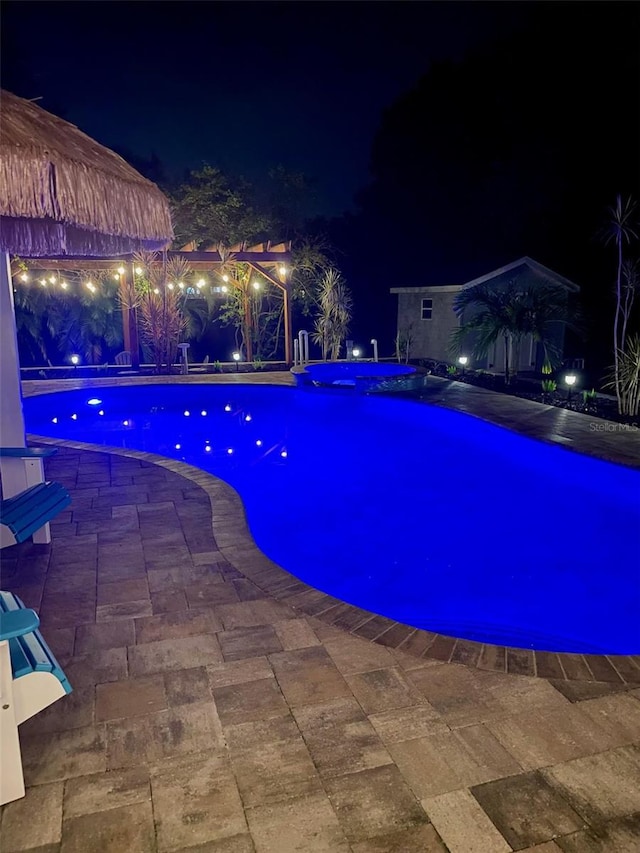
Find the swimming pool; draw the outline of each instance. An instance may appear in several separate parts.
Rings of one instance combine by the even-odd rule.
[[[194,464],[224,479],[241,494],[255,542],[270,558],[309,584],[353,604],[417,627],[472,640],[540,650],[621,654],[640,653],[640,566],[640,473],[537,442],[463,414],[402,399],[317,392],[311,395],[289,387],[192,385],[113,386],[27,398],[23,404],[29,433],[148,451]]]

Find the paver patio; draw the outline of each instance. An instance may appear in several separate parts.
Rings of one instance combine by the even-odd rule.
[[[640,848],[640,667],[636,658],[625,658],[625,677],[597,680],[598,662],[583,662],[582,678],[514,675],[428,657],[406,630],[378,643],[352,633],[365,623],[338,601],[322,602],[257,551],[246,531],[240,499],[216,478],[177,463],[156,464],[145,454],[117,455],[63,446],[47,463],[47,475],[71,488],[72,505],[54,524],[51,546],[21,545],[2,551],[2,587],[13,591],[40,614],[43,634],[66,670],[75,692],[20,727],[27,796],[2,808],[0,838],[1,853],[196,851],[211,853],[350,851],[357,853],[496,853],[513,850],[576,853],[632,853]]]

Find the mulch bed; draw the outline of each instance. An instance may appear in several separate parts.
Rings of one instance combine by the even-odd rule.
[[[503,376],[469,371],[463,372],[459,369],[455,375],[448,374],[445,364],[433,364],[423,363],[422,366],[430,370],[433,375],[486,388],[490,390],[586,414],[618,423],[640,426],[640,418],[636,416],[626,416],[618,414],[617,401],[608,397],[599,396],[585,400],[583,398],[582,389],[578,389],[569,396],[567,391],[556,391],[550,394],[543,394],[541,388],[541,379],[525,378],[516,378],[510,385],[506,385]]]

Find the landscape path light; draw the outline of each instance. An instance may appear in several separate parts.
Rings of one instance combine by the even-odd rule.
[[[239,372],[239,362],[241,357],[240,353],[236,351],[237,352],[233,352],[232,357],[236,364],[236,371]]]
[[[575,385],[577,381],[577,376],[573,373],[569,373],[564,376],[564,381],[568,388],[568,402],[572,401],[571,400],[572,394],[572,390]]]
[[[377,339],[373,338],[371,340],[371,345],[373,345],[374,353],[374,361],[378,363],[378,344]]]
[[[458,359],[458,363],[461,365],[462,369],[462,374],[464,377],[465,369],[466,365],[467,365],[469,360],[467,356],[463,355],[461,355]]]

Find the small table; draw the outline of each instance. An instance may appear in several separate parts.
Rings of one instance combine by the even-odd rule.
[[[178,347],[181,351],[181,373],[184,375],[188,374],[188,364],[187,351],[190,346],[186,341],[185,343],[179,343]]]

